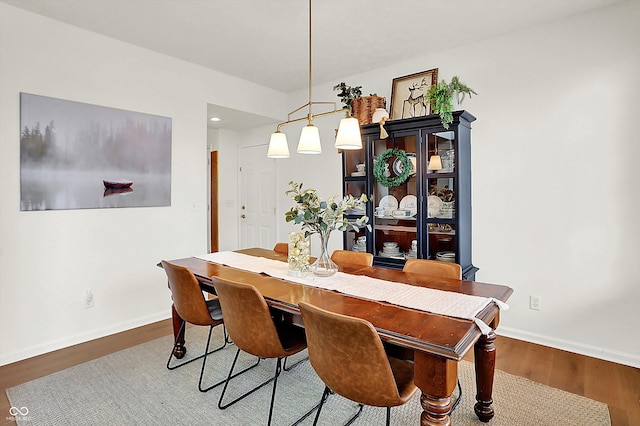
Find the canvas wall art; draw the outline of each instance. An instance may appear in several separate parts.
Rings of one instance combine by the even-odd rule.
[[[171,206],[171,158],[172,118],[25,93],[21,93],[20,136],[20,174],[21,196],[20,207],[21,211],[128,207]]]
[[[429,115],[431,112],[431,106],[427,99],[427,92],[431,86],[437,84],[438,68],[434,68],[429,70],[401,77],[394,78],[392,84],[392,91],[390,113],[392,120],[409,118]]]

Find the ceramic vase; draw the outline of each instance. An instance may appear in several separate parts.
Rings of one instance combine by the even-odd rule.
[[[388,118],[389,116],[388,112],[383,108],[377,108],[374,112],[372,118],[372,123],[379,123],[382,118]]]

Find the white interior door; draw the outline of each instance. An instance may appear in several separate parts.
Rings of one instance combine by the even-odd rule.
[[[275,191],[275,160],[266,157],[267,145],[240,148],[240,199],[241,203],[240,208],[241,219],[240,226],[240,248],[260,247],[265,248],[272,248],[276,242]]]

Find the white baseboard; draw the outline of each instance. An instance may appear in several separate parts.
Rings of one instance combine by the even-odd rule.
[[[616,363],[631,366],[636,368],[640,368],[640,355],[636,354],[620,352],[601,347],[598,347],[561,339],[557,339],[546,336],[506,327],[499,326],[497,330],[497,334],[502,336],[525,341],[575,353]]]
[[[17,351],[5,354],[0,357],[0,366],[8,364],[74,345],[128,330],[166,319],[171,317],[170,311],[165,311],[128,321],[111,325],[102,329],[92,330],[89,332],[72,336],[58,340],[46,342]]]

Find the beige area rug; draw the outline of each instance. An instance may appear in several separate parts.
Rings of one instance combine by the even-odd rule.
[[[197,361],[173,371],[166,370],[165,365],[172,342],[170,337],[165,337],[70,368],[7,390],[13,413],[19,425],[254,425],[266,424],[271,386],[267,386],[224,411],[217,408],[221,386],[203,394],[196,389],[201,363]],[[540,384],[496,370],[493,396],[496,415],[487,425],[610,425],[609,411],[605,404]],[[284,372],[279,379],[273,425],[289,425],[318,402],[324,387],[307,360],[289,372]],[[454,425],[482,425],[473,412],[475,385],[473,365],[463,360],[459,370],[463,391],[462,401],[451,417]],[[323,409],[319,425],[342,425],[356,410],[356,404],[332,394]],[[267,359],[256,368],[232,381],[228,393],[230,398],[273,373],[275,362]],[[209,357],[205,384],[225,377],[236,350],[235,346],[228,346]],[[421,411],[418,393],[414,399],[404,406],[392,409],[392,426],[419,425]],[[188,357],[202,353],[207,330],[204,326],[188,329],[187,339]],[[384,425],[385,408],[365,407],[355,425]],[[221,342],[221,328],[217,327],[211,343]],[[241,354],[241,361],[246,365],[254,361],[250,356]],[[312,425],[312,417],[301,424]]]

